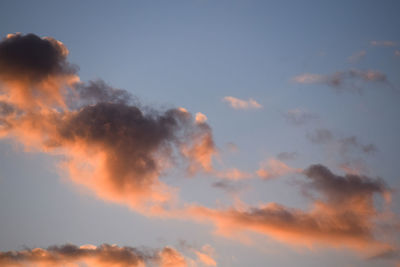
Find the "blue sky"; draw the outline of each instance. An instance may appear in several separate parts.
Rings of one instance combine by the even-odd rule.
[[[0,250],[7,251],[71,243],[80,246],[86,244],[100,245],[105,243],[123,246],[159,248],[171,246],[199,266],[207,266],[196,255],[206,244],[213,248],[211,255],[218,266],[395,266],[399,264],[398,245],[400,203],[397,191],[400,185],[398,159],[400,126],[399,122],[400,76],[399,2],[395,1],[114,1],[1,1],[0,6],[0,35],[3,40],[10,33],[34,34],[41,37],[48,36],[62,42],[69,49],[68,61],[79,66],[78,74],[82,82],[102,80],[113,88],[124,89],[137,98],[141,105],[162,111],[172,108],[183,107],[194,116],[198,111],[206,115],[215,145],[212,156],[212,170],[202,170],[189,177],[180,163],[160,174],[158,178],[169,186],[179,188],[179,207],[194,204],[220,211],[244,205],[249,209],[271,202],[308,212],[316,199],[305,195],[307,179],[302,171],[314,164],[321,164],[345,180],[346,166],[355,174],[374,181],[381,176],[392,195],[391,203],[384,203],[379,190],[373,197],[376,212],[381,205],[390,221],[380,221],[392,225],[392,230],[370,227],[375,239],[392,246],[395,255],[371,260],[368,249],[349,249],[345,241],[333,244],[314,239],[308,244],[281,240],[268,231],[255,231],[242,226],[233,231],[244,231],[245,238],[215,233],[222,217],[204,220],[160,217],[147,215],[126,204],[101,198],[90,188],[78,184],[59,167],[64,158],[30,146],[9,134],[0,139]],[[228,96],[244,101],[255,100],[260,106],[238,109],[222,99]],[[233,168],[251,174],[252,178],[230,179],[221,174]],[[330,135],[321,142],[316,136],[322,130]],[[261,169],[269,171],[271,178],[256,174]],[[277,156],[283,152],[291,153],[292,157]],[[1,93],[7,92],[7,85],[3,85]],[[323,195],[327,191],[310,192]],[[275,167],[267,164],[271,159]],[[214,185],[219,181],[223,188]],[[189,245],[182,246],[182,239]]]

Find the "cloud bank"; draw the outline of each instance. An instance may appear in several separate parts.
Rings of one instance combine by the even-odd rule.
[[[148,266],[149,263],[151,266],[168,267],[180,267],[189,266],[184,256],[174,249],[170,247],[165,247],[161,250],[127,247],[120,247],[116,245],[103,244],[97,247],[92,245],[77,246],[70,244],[59,246],[52,246],[46,249],[39,248],[16,251],[0,252],[0,264],[7,267],[30,266],[39,266],[43,267],[52,266],[82,266],[82,264],[91,267],[111,266],[115,267],[136,266]]]
[[[109,201],[126,204],[135,210],[144,209],[166,204],[172,200],[176,189],[169,187],[158,179],[160,175],[175,163],[180,162],[192,173],[211,170],[212,156],[216,153],[211,129],[206,122],[206,116],[200,113],[194,117],[188,111],[178,108],[162,112],[133,103],[132,98],[127,91],[110,87],[101,81],[80,82],[74,68],[66,59],[68,51],[62,43],[51,38],[41,38],[33,34],[23,35],[18,34],[9,36],[0,43],[0,108],[0,136],[13,138],[30,148],[49,153],[63,155],[65,159],[62,164],[72,181],[93,191],[99,198]]]

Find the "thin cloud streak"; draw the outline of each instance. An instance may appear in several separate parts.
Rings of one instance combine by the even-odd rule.
[[[390,47],[397,46],[397,43],[396,42],[387,40],[381,41],[374,40],[369,43],[373,46],[381,46]]]
[[[319,117],[315,114],[310,112],[303,109],[297,108],[298,109],[294,109],[290,110],[283,114],[283,115],[287,121],[288,122],[293,125],[297,126],[301,126],[316,120]]]
[[[348,61],[354,63],[359,61],[363,59],[366,55],[367,54],[365,50],[363,50],[358,52],[357,52],[352,55],[348,58]]]
[[[355,92],[360,93],[365,85],[369,83],[379,83],[387,86],[392,87],[389,82],[385,74],[375,70],[359,70],[354,69],[350,70],[344,71],[339,71],[332,74],[322,75],[324,74],[316,74],[306,73],[298,75],[292,78],[293,82],[301,84],[323,84],[328,86],[334,89],[338,92],[344,91]]]

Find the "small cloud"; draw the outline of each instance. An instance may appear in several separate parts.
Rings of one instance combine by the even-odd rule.
[[[372,41],[369,43],[373,46],[381,46],[390,47],[397,46],[397,43],[393,41],[383,40],[385,41]]]
[[[205,116],[203,113],[199,112],[197,114],[196,112],[195,119],[196,123],[205,123],[207,120],[206,114]]]
[[[296,108],[298,109],[294,109],[290,110],[283,114],[287,121],[292,124],[298,126],[300,126],[312,121],[316,119],[317,117],[315,114],[302,109]]]
[[[218,171],[216,172],[216,176],[223,179],[235,180],[239,180],[248,179],[253,177],[253,174],[246,172],[244,172],[236,168],[232,168],[224,171]]]
[[[370,83],[379,83],[389,85],[387,86],[392,87],[389,82],[385,74],[375,70],[362,70],[353,69],[345,71],[339,71],[332,74],[326,74],[326,75],[306,73],[293,77],[292,80],[293,82],[301,84],[323,84],[328,86],[334,89],[339,92],[339,91],[360,92],[365,84]]]
[[[317,129],[312,133],[307,134],[307,138],[313,143],[320,144],[324,144],[331,141],[333,139],[333,135],[330,130],[326,129]]]
[[[299,75],[292,78],[292,81],[297,82],[295,83],[306,84],[319,83],[323,81],[324,80],[324,76],[323,75],[307,73],[305,73],[300,75]]]
[[[235,143],[231,142],[227,142],[225,146],[227,150],[228,151],[232,153],[235,153],[239,151],[239,150],[238,146]]]
[[[352,136],[341,138],[336,138],[330,130],[321,128],[322,129],[315,129],[313,133],[308,133],[306,137],[313,143],[318,144],[333,144],[337,146],[341,154],[344,155],[352,151],[356,151],[361,152],[365,154],[372,154],[376,153],[379,149],[375,145],[371,143],[369,144],[365,144],[359,141],[359,140],[356,136]]]
[[[251,109],[257,109],[262,108],[262,105],[260,104],[255,100],[251,98],[247,99],[249,100],[244,100],[230,96],[227,96],[222,99],[224,102],[228,102],[232,108],[237,109],[244,109],[242,110]]]
[[[349,62],[355,63],[356,62],[360,61],[362,59],[366,56],[366,51],[364,50],[357,52],[352,55],[348,58]]]
[[[277,159],[282,160],[280,161],[292,160],[296,159],[298,155],[297,152],[282,152],[277,155]]]
[[[266,161],[260,164],[260,168],[256,172],[259,177],[266,180],[275,178],[286,175],[291,173],[295,173],[301,171],[300,169],[297,169],[290,167],[283,162],[274,158],[271,158]]]
[[[399,56],[400,58],[400,50],[395,50],[394,53],[395,56]]]

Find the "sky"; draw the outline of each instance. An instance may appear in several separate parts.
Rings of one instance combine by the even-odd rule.
[[[398,1],[208,1],[0,1],[0,266],[361,266],[400,266],[400,167],[399,163],[400,137],[400,22]]]

